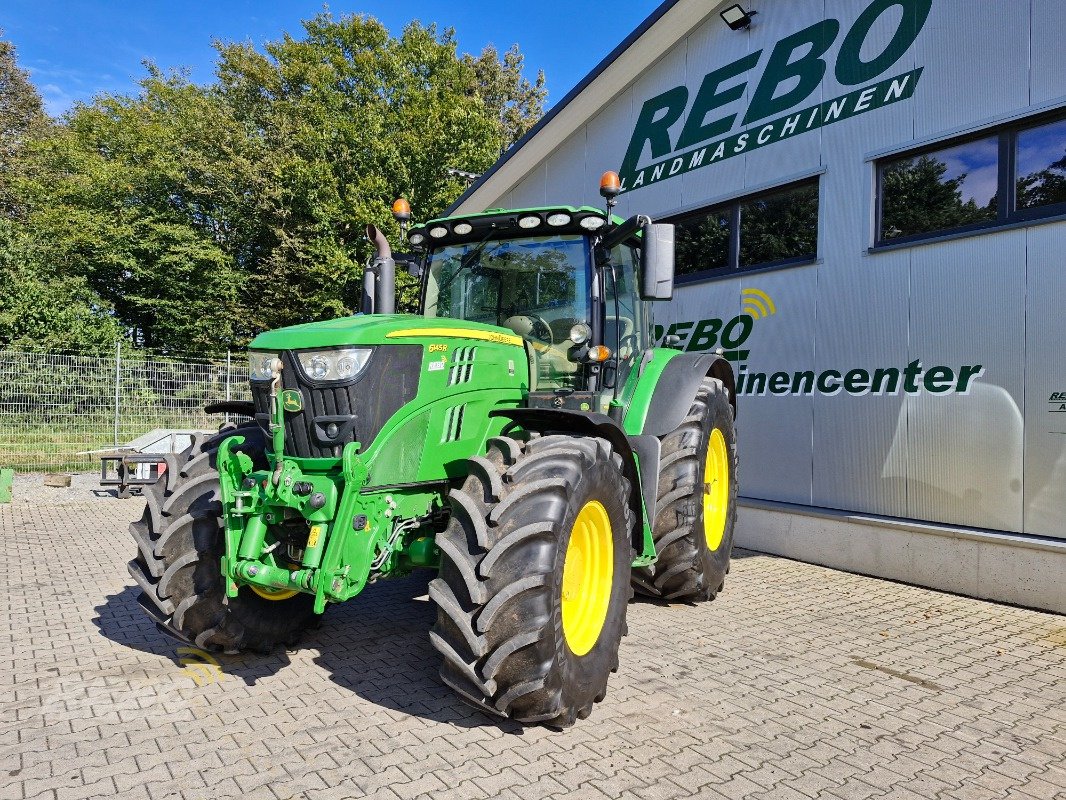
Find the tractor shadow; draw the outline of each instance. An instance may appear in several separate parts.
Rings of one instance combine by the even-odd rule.
[[[254,685],[259,678],[275,674],[290,666],[289,653],[280,648],[269,654],[244,653],[233,655],[198,650],[193,644],[174,637],[159,627],[150,619],[137,601],[141,591],[138,586],[133,585],[105,598],[104,602],[94,607],[96,615],[91,621],[104,637],[118,644],[147,654],[169,658],[180,669],[186,660],[201,660],[216,664],[224,673],[243,680],[246,685]]]
[[[122,646],[153,655],[174,656],[177,648],[186,644],[163,634],[146,614],[137,601],[141,589],[134,584],[125,588],[116,594],[108,595],[102,603],[93,608],[97,615],[91,621],[104,637]]]
[[[426,592],[434,573],[425,569],[405,578],[380,581],[352,600],[330,608],[304,636],[296,647],[298,651],[314,651],[313,662],[324,670],[331,681],[367,701],[385,709],[462,727],[495,727],[503,733],[521,735],[525,728],[511,721],[497,719],[463,702],[438,676],[440,657],[430,644],[428,633],[437,613]],[[178,668],[183,657],[189,656],[188,645],[163,633],[136,602],[141,590],[134,584],[107,598],[94,609],[97,615],[92,621],[103,636],[116,643],[148,654],[170,658]],[[288,651],[280,648],[269,654],[244,653],[237,655],[212,654],[225,674],[241,679],[249,685],[290,668],[300,669],[300,663],[294,664]],[[667,606],[667,602],[636,596],[631,613],[642,604]],[[762,554],[735,548],[732,559],[737,560]]]
[[[329,680],[367,701],[388,710],[463,727],[494,727],[506,734],[522,735],[523,727],[515,722],[496,719],[461,701],[438,677],[439,655],[431,646],[428,633],[437,613],[426,595],[432,572],[422,571],[406,578],[382,581],[367,588],[361,596],[329,609],[290,652],[280,647],[270,654],[242,653],[237,655],[211,654],[225,674],[251,685],[266,677],[300,666],[289,657],[297,651],[313,651],[312,661],[324,670]],[[136,584],[108,597],[93,609],[97,613],[92,622],[106,639],[134,650],[171,659],[178,669],[189,654],[189,644],[168,636],[149,619],[137,601],[140,591]]]
[[[368,588],[358,597],[334,608],[325,616],[322,627],[307,637],[302,644],[318,650],[313,661],[328,672],[330,680],[365,700],[383,708],[461,727],[494,727],[506,734],[522,735],[524,728],[517,723],[492,717],[460,700],[453,690],[441,682],[438,673],[440,656],[430,643],[428,633],[436,618],[435,605],[427,598],[428,584],[435,574],[427,569],[405,578],[382,581]]]

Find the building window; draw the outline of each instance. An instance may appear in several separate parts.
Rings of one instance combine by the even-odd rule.
[[[996,219],[999,151],[998,138],[993,136],[940,150],[896,159],[884,163],[881,168],[882,202],[882,239],[887,241],[924,234],[985,224]]]
[[[1023,210],[1066,206],[1066,118],[1061,120],[1019,131],[1015,143],[1015,160],[1017,177],[1014,182],[1016,209]]]
[[[675,274],[680,275],[689,275],[728,269],[730,262],[731,220],[732,215],[727,208],[721,211],[711,211],[677,222],[675,228]]]
[[[980,135],[887,158],[878,162],[879,214],[876,245],[885,245],[910,242],[949,234],[988,229],[1032,219],[1066,214],[1066,119],[1043,118],[997,127]]]
[[[817,179],[730,201],[670,220],[675,224],[675,244],[676,274],[681,281],[726,276],[736,272],[809,262],[816,258],[818,221],[818,183]]]

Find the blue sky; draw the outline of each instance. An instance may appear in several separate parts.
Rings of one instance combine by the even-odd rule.
[[[211,40],[251,41],[258,45],[287,33],[299,36],[302,21],[324,9],[320,3],[271,0],[196,0],[125,2],[58,0],[4,0],[0,8],[0,29],[17,46],[20,65],[29,70],[52,115],[66,111],[75,100],[89,101],[98,92],[130,92],[144,72],[141,62],[147,58],[163,68],[187,67],[194,81],[205,82],[212,80],[214,56]],[[660,4],[661,0],[625,0],[613,3],[576,0],[567,3],[477,2],[444,2],[440,0],[363,0],[358,5],[333,4],[328,7],[333,14],[370,13],[397,34],[411,18],[456,28],[460,50],[475,53],[491,42],[502,51],[517,41],[526,58],[527,77],[534,77],[538,68],[546,73],[550,104],[558,100]]]

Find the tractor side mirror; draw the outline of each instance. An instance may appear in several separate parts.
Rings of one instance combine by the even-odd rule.
[[[672,300],[675,263],[674,258],[674,224],[649,223],[642,226],[641,261],[641,300]]]
[[[396,266],[400,268],[404,268],[410,276],[417,278],[421,276],[421,260],[419,254],[415,253],[394,253],[393,256]]]

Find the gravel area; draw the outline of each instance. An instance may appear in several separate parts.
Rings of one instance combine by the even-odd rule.
[[[49,506],[90,503],[96,501],[114,501],[118,495],[115,487],[101,487],[99,480],[99,473],[72,473],[71,487],[67,488],[52,487],[44,485],[45,473],[15,473],[12,491],[12,505],[31,506]]]

